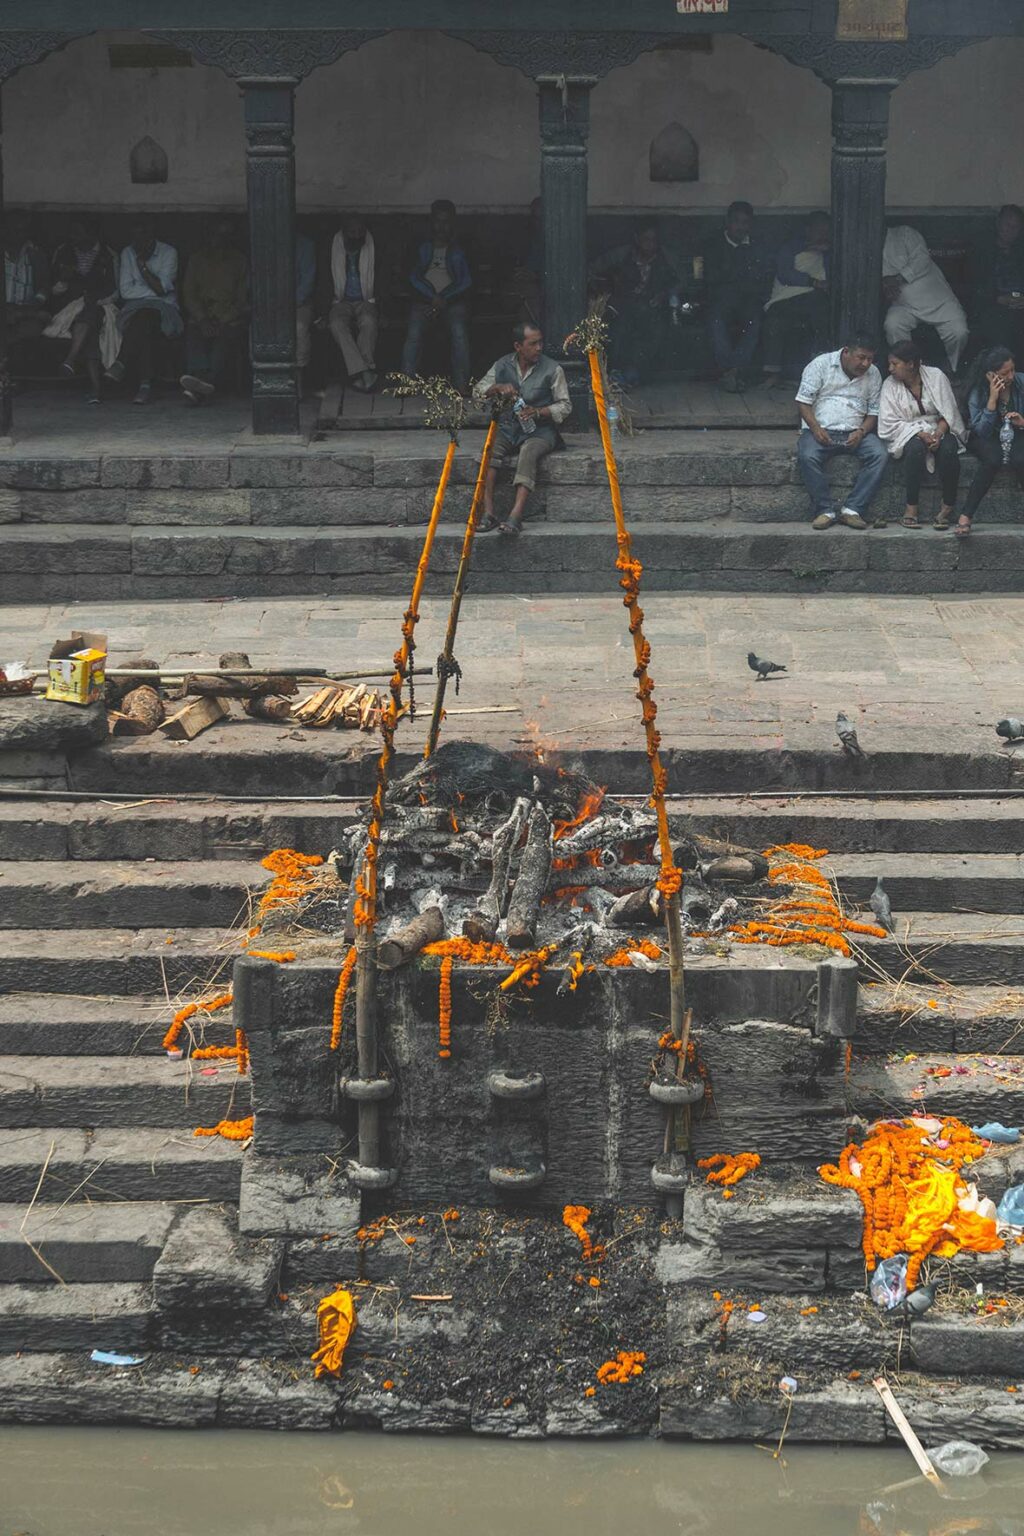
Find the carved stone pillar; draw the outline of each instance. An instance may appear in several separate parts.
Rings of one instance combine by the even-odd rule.
[[[0,114],[0,257],[4,258],[2,278],[0,278],[0,437],[10,437],[13,425],[12,384],[9,369],[6,297],[6,264],[4,238],[5,227],[3,171],[2,113]]]
[[[574,407],[569,425],[581,430],[588,422],[586,374],[580,360],[562,358],[562,342],[586,310],[587,266],[587,213],[589,105],[591,89],[597,80],[591,76],[538,76],[541,144],[541,186],[544,258],[544,325],[547,353],[564,363]]]
[[[841,78],[832,83],[832,208],[834,224],[831,273],[834,338],[838,346],[853,329],[862,329],[873,335],[880,335],[881,261],[885,227],[886,149],[890,96],[897,83],[895,79]]]
[[[299,430],[299,394],[296,342],[294,99],[296,77],[244,78],[239,81],[243,94],[247,155],[247,190],[250,243],[251,330],[253,375],[252,420],[255,434],[296,434]]]

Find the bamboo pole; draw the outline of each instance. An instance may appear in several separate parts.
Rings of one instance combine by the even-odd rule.
[[[628,613],[636,663],[637,695],[640,702],[652,779],[651,803],[656,813],[660,871],[656,884],[663,897],[669,954],[670,1029],[675,1042],[688,1042],[689,1032],[685,1004],[685,987],[680,900],[682,873],[675,865],[665,803],[667,775],[660,756],[660,734],[656,726],[657,708],[654,698],[654,684],[647,671],[652,651],[643,631],[644,614],[639,602],[641,564],[632,554],[630,533],[625,521],[619,479],[609,423],[601,362],[596,344],[587,349],[592,387],[599,423],[616,531],[618,550],[616,563]],[[672,1110],[669,1136],[670,1150],[675,1150],[676,1116]],[[670,1213],[681,1196],[669,1196]]]
[[[371,814],[363,865],[355,884],[354,920],[356,929],[356,1031],[359,1075],[365,1079],[377,1075],[376,988],[377,968],[373,941],[377,915],[377,866],[396,729],[405,710],[401,693],[411,671],[415,647],[414,634],[434,540],[449,483],[456,446],[455,436],[451,434],[418,562],[409,604],[402,620],[402,643],[394,656],[394,669],[390,681],[390,699],[385,702],[381,714],[382,748],[378,759],[375,791],[371,803]],[[379,1159],[379,1103],[366,1100],[359,1105],[359,1158],[363,1167],[376,1167]]]
[[[434,702],[424,757],[429,758],[436,748],[444,712],[444,702],[448,677],[451,673],[463,591],[468,573],[480,509],[496,431],[496,419],[492,418],[484,441],[477,478],[467,520],[461,554],[454,585],[444,645],[437,664],[437,679]]]

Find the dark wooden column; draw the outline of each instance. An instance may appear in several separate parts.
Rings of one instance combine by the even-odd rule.
[[[541,146],[541,187],[544,253],[544,325],[547,353],[564,361],[574,405],[570,426],[580,429],[587,423],[587,390],[584,369],[579,359],[562,359],[562,342],[586,311],[587,267],[588,140],[590,92],[597,79],[591,76],[538,76]]]
[[[0,437],[10,437],[13,425],[12,384],[9,368],[6,295],[6,255],[4,242],[5,228],[3,165],[2,112],[0,115],[0,256],[4,263],[0,283]],[[2,85],[0,85],[0,98],[2,98]]]
[[[255,434],[297,434],[300,428],[296,339],[294,96],[296,77],[240,78],[243,95],[247,154],[247,190],[250,248],[251,325],[253,376],[252,419]]]
[[[834,339],[838,346],[851,330],[862,329],[880,337],[881,261],[885,230],[886,149],[890,96],[897,83],[896,79],[842,78],[832,81],[832,209],[834,224],[831,273]]]

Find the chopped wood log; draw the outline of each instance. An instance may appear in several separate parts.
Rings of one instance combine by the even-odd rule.
[[[651,886],[661,873],[658,865],[639,864],[621,864],[611,868],[602,868],[587,866],[566,870],[560,869],[552,871],[547,882],[547,891],[598,886],[610,890],[626,891]]]
[[[278,722],[291,719],[292,707],[289,699],[278,696],[255,696],[245,700],[243,707],[246,714],[252,718]]]
[[[709,881],[748,884],[767,878],[769,867],[767,860],[761,854],[733,854],[715,858],[701,868],[702,876]]]
[[[380,970],[392,970],[412,960],[428,944],[440,941],[444,936],[444,923],[441,909],[435,905],[427,908],[404,927],[379,942],[377,953],[377,965]]]
[[[289,696],[298,692],[299,685],[295,677],[255,671],[250,674],[228,677],[200,673],[190,674],[183,680],[185,693],[191,695],[244,698],[258,696]]]
[[[156,689],[144,685],[133,689],[124,695],[120,711],[114,712],[111,734],[140,736],[150,734],[158,728],[164,719],[164,705]]]
[[[493,942],[500,919],[506,909],[510,865],[513,853],[519,841],[529,813],[531,801],[521,796],[515,803],[507,820],[494,831],[491,845],[492,873],[490,885],[478,908],[463,921],[463,934],[476,942]]]
[[[506,929],[506,941],[509,948],[521,950],[535,945],[540,903],[546,889],[552,861],[552,825],[544,808],[538,804],[531,814],[526,843],[521,857],[519,870],[510,901]]]
[[[137,680],[130,676],[124,677],[113,674],[108,670],[105,675],[105,698],[109,709],[121,709],[125,695],[137,686]],[[156,675],[157,663],[148,659],[140,658],[127,664],[125,670],[153,670]],[[154,675],[149,681],[152,687],[158,686],[158,676]]]
[[[228,651],[219,656],[219,667],[223,669],[238,669],[251,668],[251,661],[248,654],[240,651]]]
[[[557,841],[556,856],[570,858],[595,848],[625,842],[645,841],[654,837],[658,831],[654,817],[634,817],[628,813],[622,814],[613,813],[598,816]]]
[[[172,739],[191,740],[203,731],[228,715],[230,708],[227,698],[205,696],[192,700],[164,721],[159,729]]]
[[[638,925],[653,925],[661,919],[661,896],[656,886],[652,885],[635,891],[629,892],[617,899],[609,909],[605,917],[606,924],[611,927],[631,928]]]

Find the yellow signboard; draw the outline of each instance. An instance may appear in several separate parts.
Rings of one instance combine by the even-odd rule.
[[[908,0],[838,0],[836,35],[837,40],[900,42],[908,38],[907,17]]]

